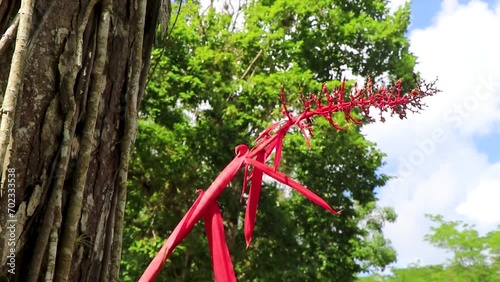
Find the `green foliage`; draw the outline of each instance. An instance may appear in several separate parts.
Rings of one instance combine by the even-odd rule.
[[[480,236],[477,230],[474,229],[474,226],[460,221],[444,221],[442,216],[438,215],[435,216],[427,215],[431,220],[440,226],[431,228],[432,233],[425,236],[426,240],[436,247],[444,249],[454,254],[449,264],[449,268],[453,271],[454,275],[465,281],[497,281],[500,277],[500,269],[490,263],[494,261],[498,262],[498,247],[500,243],[499,238],[500,230],[494,231],[489,233],[485,236]]]
[[[311,150],[293,146],[304,143],[299,136],[292,136],[284,146],[287,163],[295,164],[296,177],[300,182],[317,191],[329,202],[344,209],[341,216],[331,217],[299,195],[294,194],[287,203],[292,218],[297,224],[297,236],[303,241],[297,247],[301,254],[302,262],[298,267],[305,276],[305,281],[327,281],[341,276],[345,282],[356,272],[367,271],[369,267],[382,268],[395,260],[395,253],[382,236],[381,229],[384,222],[396,220],[392,210],[377,209],[374,203],[375,199],[373,189],[384,184],[387,178],[373,173],[382,163],[382,154],[360,135],[356,127],[340,132],[333,131],[326,122],[319,119],[316,123],[316,131],[322,134],[312,139]]]
[[[242,143],[251,145],[257,134],[271,122],[283,118],[279,111],[279,87],[285,83],[290,108],[296,108],[299,90],[306,93],[319,90],[322,82],[341,78],[342,71],[348,66],[356,74],[380,78],[387,73],[390,79],[411,74],[416,59],[408,51],[408,42],[403,36],[408,26],[409,6],[390,16],[382,0],[356,1],[356,5],[342,1],[263,1],[253,3],[244,9],[245,25],[236,29],[230,15],[210,9],[204,14],[200,13],[198,4],[194,2],[183,4],[179,18],[168,44],[163,39],[152,55],[159,63],[151,79],[141,108],[139,129],[131,162],[121,281],[136,281],[158,249],[196,197],[196,189],[205,189],[234,156],[233,147]],[[303,198],[274,183],[265,183],[262,192],[254,238],[249,248],[245,249],[242,227],[244,204],[238,201],[241,193],[242,175],[230,184],[219,201],[225,222],[228,244],[239,281],[352,281],[357,272],[383,268],[395,260],[396,253],[382,234],[382,225],[395,220],[394,211],[375,206],[375,188],[383,185],[388,177],[377,174],[377,170],[382,164],[383,154],[362,136],[357,127],[338,120],[347,130],[338,132],[319,119],[314,121],[316,136],[312,138],[312,147],[309,151],[300,135],[292,134],[285,139],[283,163],[280,170],[290,174],[323,197],[335,207],[341,207],[345,210],[341,216],[332,216]],[[202,226],[198,226],[176,250],[156,281],[212,281],[212,274],[208,248]],[[339,81],[328,82],[329,87],[338,86]]]
[[[500,280],[500,267],[499,263],[500,253],[500,226],[495,230],[490,232],[483,236],[480,236],[478,231],[474,229],[474,226],[460,221],[445,221],[441,215],[428,215],[426,216],[439,226],[431,228],[431,233],[425,236],[426,241],[436,247],[444,249],[453,255],[447,264],[437,265],[422,266],[415,264],[410,265],[406,268],[392,270],[393,275],[383,276],[379,274],[367,277],[360,278],[356,281],[368,282],[375,281],[401,282],[405,281],[418,282],[440,282],[444,281],[465,282],[492,282]]]
[[[383,1],[356,1],[330,0],[308,1],[270,0],[272,1],[258,1],[247,10],[245,19],[248,23],[247,27],[251,35],[260,47],[268,51],[268,58],[275,69],[287,69],[290,61],[294,62],[302,69],[311,71],[316,79],[323,81],[342,79],[343,73],[347,68],[351,68],[354,73],[375,78],[387,72],[393,81],[398,78],[402,78],[408,83],[413,81],[411,71],[415,63],[415,57],[408,52],[409,44],[404,35],[408,27],[410,11],[408,4],[393,15],[388,14],[388,9]]]

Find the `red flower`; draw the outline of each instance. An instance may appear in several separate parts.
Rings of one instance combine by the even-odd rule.
[[[225,188],[236,175],[240,168],[244,165],[245,169],[242,197],[245,193],[248,179],[251,183],[246,209],[244,231],[247,247],[250,243],[252,238],[263,179],[263,173],[297,191],[313,202],[334,214],[338,214],[342,211],[336,211],[324,200],[301,184],[278,171],[282,154],[283,139],[292,126],[298,126],[309,147],[309,137],[313,136],[311,119],[317,116],[323,116],[336,130],[343,130],[332,118],[334,112],[343,112],[347,121],[351,121],[358,125],[362,123],[351,115],[354,108],[359,108],[370,121],[369,109],[373,106],[379,109],[382,121],[382,113],[389,111],[391,115],[396,114],[401,118],[406,118],[406,111],[416,112],[422,109],[421,99],[426,96],[430,96],[438,92],[434,87],[434,83],[427,84],[420,82],[418,88],[411,91],[410,95],[402,95],[401,81],[396,82],[395,86],[390,90],[384,87],[374,90],[372,81],[368,80],[366,87],[361,89],[355,86],[351,95],[345,96],[345,79],[340,88],[331,94],[325,84],[322,88],[326,101],[312,93],[308,99],[301,97],[304,109],[300,115],[294,116],[288,109],[286,104],[284,88],[281,88],[282,111],[286,119],[271,125],[258,136],[255,147],[250,151],[246,145],[240,145],[235,148],[236,156],[230,164],[226,167],[205,192],[199,189],[200,195],[174,230],[142,276],[139,281],[153,281],[174,249],[189,233],[197,222],[203,217],[208,238],[214,272],[216,281],[236,281],[229,252],[225,241],[222,217],[216,200]],[[275,154],[273,167],[266,166],[266,161],[274,150]],[[249,175],[250,165],[253,169]],[[426,89],[421,89],[422,84]]]

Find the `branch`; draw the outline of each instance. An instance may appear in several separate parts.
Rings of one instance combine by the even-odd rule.
[[[48,255],[47,270],[45,274],[45,281],[53,281],[55,269],[56,264],[58,239],[59,239],[58,234],[58,230],[60,227],[60,222],[59,220],[59,225],[54,225],[51,232],[50,237],[50,242],[49,246]]]
[[[138,109],[137,111],[139,89],[142,66],[142,59],[144,36],[147,1],[143,0],[139,2],[137,13],[136,31],[133,48],[130,54],[130,60],[132,63],[131,76],[127,88],[125,126],[124,136],[122,137],[120,161],[118,178],[117,194],[117,206],[115,210],[115,226],[113,240],[113,251],[111,255],[110,276],[110,281],[118,281],[121,257],[125,207],[126,197],[129,159],[132,145],[133,145],[137,129]],[[102,275],[101,279],[106,279]]]
[[[243,79],[248,75],[248,73],[254,64],[260,57],[263,53],[263,50],[261,49],[251,62],[247,69],[246,69],[244,73],[240,79],[244,80]]]
[[[5,32],[0,39],[0,56],[2,56],[5,51],[6,51],[7,47],[10,42],[14,37],[14,34],[17,30],[17,28],[19,24],[20,18],[18,13],[14,19],[14,21],[10,27]]]
[[[68,202],[68,209],[62,231],[60,247],[60,254],[57,261],[55,281],[68,281],[72,264],[72,260],[77,234],[78,223],[81,216],[83,201],[83,195],[86,182],[88,169],[91,158],[91,154],[94,144],[94,133],[101,97],[105,88],[106,78],[104,74],[106,62],[108,37],[110,26],[110,7],[109,0],[104,2],[97,37],[96,57],[91,77],[92,81],[88,104],[86,117],[75,174],[73,181],[73,187]],[[79,36],[83,36],[83,31],[79,31]],[[86,13],[92,9],[87,8]]]
[[[0,164],[2,173],[6,166],[9,160],[5,160],[5,156],[12,132],[14,121],[15,111],[24,73],[26,60],[27,49],[31,27],[33,10],[35,0],[27,0],[23,1],[19,13],[19,28],[17,33],[17,37],[9,75],[8,82],[1,110],[2,119],[0,126]]]

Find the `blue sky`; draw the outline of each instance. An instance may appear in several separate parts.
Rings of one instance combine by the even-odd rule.
[[[444,92],[427,100],[428,108],[420,115],[413,115],[406,120],[390,119],[384,124],[371,124],[363,128],[363,132],[369,140],[376,142],[379,149],[387,154],[386,165],[381,172],[397,177],[378,190],[379,205],[394,207],[398,216],[396,223],[387,225],[383,231],[398,252],[398,261],[394,267],[404,267],[411,263],[432,264],[443,263],[448,258],[447,254],[423,241],[423,236],[428,233],[431,224],[424,214],[441,214],[448,220],[460,220],[476,225],[481,234],[495,229],[500,223],[500,206],[497,202],[500,197],[500,79],[500,36],[494,32],[500,24],[500,0],[482,0],[416,0],[411,4],[412,14],[412,23],[407,35],[411,45],[410,49],[418,58],[417,70],[428,80],[439,76],[438,87]],[[391,0],[391,8],[404,4],[405,0]]]
[[[412,19],[410,29],[420,29],[425,28],[432,25],[433,20],[439,13],[441,9],[441,1],[437,0],[417,0],[411,1],[411,5]],[[467,4],[470,0],[459,0],[458,3],[461,4]],[[483,1],[491,5],[495,2],[490,0],[488,1]]]
[[[500,161],[500,150],[499,146],[500,140],[500,134],[496,133],[498,134],[491,134],[484,136],[482,136],[474,137],[473,140],[476,145],[478,150],[483,153],[487,155],[490,162],[496,162]]]
[[[411,2],[411,13],[412,11],[411,24],[410,29],[424,28],[431,25],[433,18],[438,14],[441,5],[440,1],[434,0],[417,0]]]

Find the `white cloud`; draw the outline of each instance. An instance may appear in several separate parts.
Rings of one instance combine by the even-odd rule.
[[[376,142],[381,150],[388,154],[386,173],[394,175],[399,179],[390,182],[379,192],[380,204],[395,207],[399,220],[385,229],[386,234],[392,241],[398,253],[398,268],[418,260],[423,264],[444,262],[446,255],[443,251],[430,247],[428,243],[423,241],[423,236],[428,233],[431,222],[424,217],[424,213],[441,214],[448,220],[462,220],[476,224],[482,233],[491,230],[500,223],[500,210],[495,200],[500,198],[500,164],[488,163],[488,157],[477,150],[473,137],[494,134],[500,132],[500,57],[500,41],[491,28],[500,25],[500,3],[493,9],[488,9],[487,4],[480,1],[471,1],[463,6],[455,0],[443,0],[441,9],[432,26],[425,29],[415,30],[410,34],[411,49],[418,57],[417,69],[425,78],[432,79],[439,76],[438,87],[444,92],[427,100],[428,107],[421,115],[410,115],[408,120],[389,119],[383,124],[372,124],[363,128],[367,138]]]
[[[459,4],[457,0],[443,0],[441,6],[441,14],[444,15],[448,15],[454,12],[457,7]]]
[[[466,199],[455,209],[459,214],[463,214],[479,223],[481,228],[484,225],[488,226],[500,222],[500,205],[497,203],[500,198],[500,163],[498,163],[489,167],[489,171],[485,171],[484,176],[474,190],[473,190],[468,193]]]
[[[388,4],[389,10],[392,13],[399,9],[402,6],[407,2],[409,1],[407,0],[389,0],[387,6]]]

